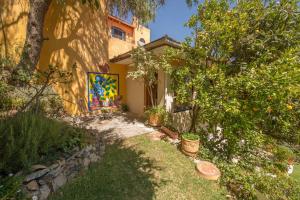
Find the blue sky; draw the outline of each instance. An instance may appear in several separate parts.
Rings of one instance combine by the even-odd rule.
[[[167,0],[165,5],[158,10],[156,18],[154,22],[149,23],[149,27],[151,30],[151,39],[152,41],[161,37],[167,34],[168,35],[173,38],[179,41],[183,41],[185,37],[189,36],[191,32],[187,27],[184,27],[184,25],[192,14],[196,13],[196,7],[190,8],[186,5],[185,0]]]

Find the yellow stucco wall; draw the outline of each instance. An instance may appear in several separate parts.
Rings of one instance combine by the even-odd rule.
[[[78,114],[87,111],[87,72],[101,72],[101,66],[108,62],[108,33],[107,12],[103,2],[100,10],[93,10],[86,6],[81,5],[77,0],[68,0],[65,5],[59,4],[55,0],[51,5],[45,19],[44,37],[48,40],[45,40],[42,48],[40,60],[38,65],[39,69],[46,69],[49,64],[56,65],[65,70],[71,70],[73,65],[76,64],[77,68],[73,70],[74,76],[72,82],[68,84],[60,84],[54,87],[58,94],[63,98],[66,111],[71,114]],[[18,60],[18,56],[16,56],[16,49],[20,53],[24,44],[26,30],[28,9],[29,9],[28,0],[14,0],[10,1],[0,0],[1,16],[4,26],[0,25],[0,52],[2,56],[8,53]],[[119,74],[120,94],[124,103],[126,100],[126,79],[127,67],[119,65],[110,65],[110,73],[115,73]]]
[[[15,61],[19,59],[19,55],[22,50],[25,38],[25,34],[27,21],[28,10],[29,8],[28,1],[24,0],[9,0],[11,1],[4,0],[0,0],[0,56],[5,57],[15,58]]]
[[[129,108],[129,111],[139,116],[143,116],[144,112],[145,104],[145,92],[144,81],[142,80],[134,80],[130,78],[128,78],[126,79],[127,91],[127,97],[126,102]],[[134,69],[132,67],[128,67],[128,71],[130,71]]]
[[[133,20],[131,24],[126,23],[121,20],[115,19],[115,17],[109,17],[108,19],[109,33],[109,58],[112,58],[129,51],[138,46],[138,43],[137,43],[140,38],[144,38],[145,42],[148,43],[150,42],[151,33],[150,29],[147,28],[137,23],[139,22]],[[114,26],[121,29],[122,30],[126,33],[126,40],[122,40],[118,38],[115,38],[111,36],[111,27]]]
[[[114,64],[110,64],[110,73],[115,74],[119,74],[119,84],[120,94],[119,94],[122,98],[122,103],[126,103],[127,101],[127,89],[126,78],[128,69],[127,66],[123,65]]]
[[[87,72],[101,72],[101,65],[102,65],[108,62],[108,40],[107,13],[105,9],[97,11],[85,6],[74,0],[69,0],[65,6],[60,5],[55,1],[51,5],[47,14],[45,21],[44,37],[49,39],[44,42],[41,54],[39,65],[40,68],[46,68],[50,63],[58,66],[66,70],[71,70],[73,65],[76,64],[77,68],[73,71],[74,75],[73,80],[70,84],[60,84],[55,87],[56,90],[64,100],[65,108],[67,112],[74,114],[82,113],[87,111],[87,105],[88,101],[87,96]]]

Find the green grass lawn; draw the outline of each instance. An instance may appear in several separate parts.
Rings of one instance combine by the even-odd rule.
[[[183,155],[173,146],[163,141],[152,141],[145,135],[143,135],[107,146],[106,153],[102,161],[94,166],[83,175],[65,186],[49,199],[56,200],[103,200],[149,200],[153,199],[162,200],[220,200],[225,199],[226,190],[222,188],[215,182],[204,180],[196,175],[194,163],[189,159]]]
[[[299,182],[300,185],[300,164],[294,166],[294,171],[291,176],[298,182]]]

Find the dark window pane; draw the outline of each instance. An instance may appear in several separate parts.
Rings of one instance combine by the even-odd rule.
[[[112,37],[114,37],[125,41],[126,39],[126,33],[121,29],[116,27],[112,27],[111,29],[111,33]]]

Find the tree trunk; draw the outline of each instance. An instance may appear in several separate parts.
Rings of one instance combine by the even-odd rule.
[[[17,66],[17,70],[20,69],[24,69],[28,70],[32,73],[34,71],[39,60],[42,46],[44,39],[43,35],[44,21],[45,17],[50,5],[52,0],[30,0],[30,7],[27,26],[25,43],[23,49],[21,56],[20,62]]]

